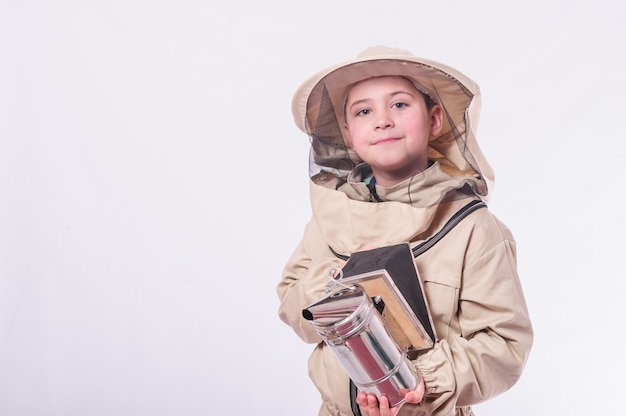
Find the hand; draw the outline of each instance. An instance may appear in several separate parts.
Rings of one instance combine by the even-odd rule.
[[[383,395],[380,399],[380,403],[375,394],[371,393],[367,394],[363,392],[359,392],[357,396],[357,402],[361,408],[362,416],[395,416],[399,411],[401,406],[389,407],[389,402],[387,397]],[[425,389],[423,380],[420,376],[420,381],[416,389],[408,392],[405,396],[405,403],[420,403],[424,395]]]

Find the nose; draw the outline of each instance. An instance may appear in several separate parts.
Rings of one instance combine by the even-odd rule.
[[[385,111],[386,112],[380,112],[377,117],[374,125],[375,129],[385,129],[393,126],[393,121],[389,114]]]

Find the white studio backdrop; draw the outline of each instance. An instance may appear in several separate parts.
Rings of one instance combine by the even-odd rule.
[[[621,192],[626,177],[622,167],[626,148],[623,129],[626,59],[624,52],[626,5],[618,0],[584,1],[401,1],[231,2],[113,0],[108,2],[0,0],[0,416],[251,415],[315,415],[320,401],[307,375],[306,360],[309,350],[277,316],[276,288],[282,268],[298,241],[309,215],[306,137],[294,125],[290,110],[291,96],[301,81],[321,68],[352,57],[371,44],[397,46],[458,68],[481,85],[484,105],[478,140],[496,172],[496,188],[489,207],[512,229],[518,241],[519,268],[535,328],[536,341],[523,377],[509,392],[474,408],[479,416],[558,415],[619,414],[626,368],[621,341],[626,242]]]

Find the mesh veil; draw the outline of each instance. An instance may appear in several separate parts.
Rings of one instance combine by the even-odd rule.
[[[444,127],[440,135],[429,141],[428,160],[439,162],[441,169],[450,175],[463,177],[476,194],[486,198],[488,194],[488,185],[493,179],[493,173],[478,146],[475,135],[478,123],[481,104],[480,90],[474,82],[457,71],[442,65],[436,66],[431,62],[410,58],[406,60],[394,59],[380,59],[360,61],[341,66],[322,74],[316,80],[314,76],[302,86],[294,98],[294,118],[304,121],[300,126],[310,138],[309,175],[314,179],[321,172],[330,173],[343,183],[353,169],[363,161],[348,147],[344,130],[345,116],[343,107],[346,93],[351,85],[360,80],[375,76],[396,75],[407,78],[413,82],[417,89],[432,98],[443,109]]]

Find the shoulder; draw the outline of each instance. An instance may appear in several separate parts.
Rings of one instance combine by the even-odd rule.
[[[512,232],[488,207],[483,205],[480,209],[475,209],[460,221],[450,232],[448,244],[455,246],[466,251],[468,255],[483,253],[503,243],[514,243],[515,240]]]
[[[507,225],[502,222],[487,206],[486,208],[478,210],[475,214],[478,214],[473,218],[472,223],[473,231],[484,237],[489,237],[494,238],[500,241],[509,240],[513,242],[514,238],[513,234]]]

